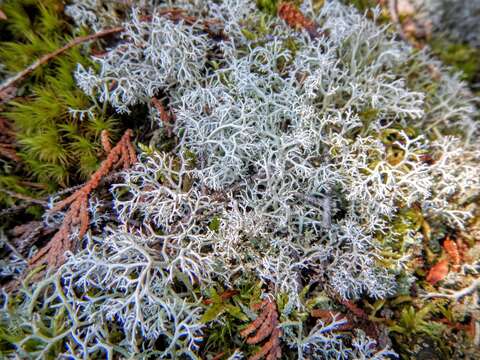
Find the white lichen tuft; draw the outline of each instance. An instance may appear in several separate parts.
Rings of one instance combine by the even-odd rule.
[[[471,215],[470,200],[480,193],[479,149],[469,142],[478,132],[473,101],[455,75],[449,75],[425,53],[418,53],[392,38],[383,28],[335,0],[326,1],[318,14],[307,0],[303,6],[327,34],[314,38],[292,29],[276,17],[263,16],[254,11],[255,1],[231,0],[220,2],[175,2],[199,18],[193,25],[161,15],[163,6],[153,7],[150,21],[143,20],[138,9],[132,12],[121,40],[98,60],[99,71],[78,66],[76,81],[87,94],[125,114],[140,105],[152,110],[151,97],[162,96],[175,116],[173,132],[178,144],[168,155],[154,150],[140,154],[139,163],[112,186],[114,222],[99,232],[109,217],[92,216],[97,232],[88,236],[86,248],[70,257],[65,265],[24,297],[32,319],[40,307],[62,309],[68,316],[68,325],[59,336],[69,338],[65,357],[86,358],[100,356],[128,358],[141,351],[159,358],[194,358],[202,337],[200,296],[219,283],[222,288],[237,288],[250,279],[261,280],[273,295],[288,297],[282,316],[307,311],[301,293],[308,285],[338,299],[387,298],[398,290],[397,276],[404,270],[409,247],[422,241],[421,233],[408,233],[403,257],[388,257],[394,224],[405,210],[418,209],[428,221],[446,220],[454,229],[461,229]],[[282,322],[283,340],[302,359],[385,359],[395,355],[389,349],[379,350],[377,344],[360,332],[348,340],[337,332],[344,320],[335,319],[329,324],[321,322],[307,330],[302,322]],[[77,1],[68,9],[77,22],[93,26],[104,25],[90,13],[100,1]],[[225,36],[216,37],[204,31],[204,19],[218,19]],[[125,337],[112,347],[106,335],[114,327]],[[440,74],[437,89],[430,89],[432,65]],[[33,324],[29,338],[42,338]],[[94,213],[100,204],[92,200],[91,207]],[[238,350],[230,359],[243,357]]]

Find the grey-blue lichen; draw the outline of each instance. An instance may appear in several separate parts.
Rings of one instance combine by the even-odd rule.
[[[460,230],[472,214],[467,200],[480,193],[479,147],[470,140],[478,134],[474,103],[456,76],[444,74],[441,65],[393,38],[381,27],[337,1],[327,1],[317,13],[307,0],[302,7],[329,34],[314,38],[287,27],[281,19],[257,14],[254,1],[232,0],[185,6],[199,18],[193,26],[161,15],[162,6],[149,5],[152,21],[142,21],[139,11],[133,10],[121,41],[97,60],[100,70],[77,68],[76,81],[85,92],[125,114],[138,104],[150,106],[152,96],[167,96],[176,118],[173,131],[180,141],[172,154],[150,150],[141,155],[137,166],[123,174],[123,180],[112,186],[113,206],[118,221],[99,234],[89,235],[87,248],[71,256],[59,270],[25,294],[26,317],[34,317],[38,307],[49,306],[67,312],[70,326],[59,335],[69,339],[64,357],[86,358],[97,353],[128,358],[141,351],[162,358],[194,357],[205,325],[199,321],[201,309],[197,285],[201,292],[218,283],[231,288],[252,277],[267,283],[274,294],[289,294],[288,312],[305,310],[300,293],[306,285],[318,284],[326,292],[345,300],[366,296],[381,300],[396,293],[396,277],[403,272],[408,250],[398,259],[386,258],[389,236],[395,237],[393,223],[400,210],[418,206],[426,218],[439,219]],[[374,353],[375,343],[359,331],[349,347],[334,331],[342,321],[318,324],[307,333],[300,323],[284,323],[284,342],[302,358],[350,358],[381,359],[394,354],[387,349]],[[202,18],[220,20],[226,39],[212,39],[202,29]],[[107,323],[115,323],[125,338],[114,347],[105,336]],[[250,30],[262,26],[269,30],[268,34],[252,38]],[[165,126],[152,106],[151,119],[160,127]],[[423,241],[420,233],[411,234],[411,246]],[[164,350],[152,350],[158,337],[164,342]],[[31,337],[41,338],[35,326],[31,325]],[[427,87],[438,74],[436,89]],[[95,21],[80,14],[76,18],[80,21]],[[210,226],[213,217],[219,222],[215,229]],[[81,11],[81,0],[71,11]]]

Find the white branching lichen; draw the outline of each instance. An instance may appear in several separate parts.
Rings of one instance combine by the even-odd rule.
[[[452,227],[461,229],[471,214],[468,200],[480,193],[479,147],[469,142],[477,132],[474,104],[455,76],[444,74],[441,66],[422,52],[418,53],[392,38],[383,28],[335,0],[326,1],[318,14],[307,0],[302,8],[329,34],[314,38],[292,29],[277,17],[266,17],[252,10],[256,4],[247,0],[230,0],[219,3],[185,4],[198,18],[198,22],[173,21],[159,13],[163,6],[153,7],[150,21],[144,21],[136,9],[132,13],[120,42],[98,59],[99,72],[79,66],[76,75],[77,83],[87,94],[125,114],[138,105],[151,106],[151,97],[164,96],[176,117],[173,130],[179,144],[169,155],[153,151],[141,155],[139,163],[111,188],[116,224],[88,238],[87,248],[71,256],[58,272],[24,296],[32,318],[39,307],[52,307],[69,315],[69,328],[56,337],[69,337],[66,357],[87,358],[102,353],[113,359],[115,352],[127,358],[140,351],[148,353],[160,339],[163,350],[151,353],[158,358],[195,357],[201,338],[199,295],[215,284],[234,289],[246,278],[261,279],[275,295],[287,294],[289,301],[283,315],[305,310],[300,294],[307,285],[317,284],[324,292],[345,300],[367,296],[381,300],[396,293],[396,277],[404,268],[404,258],[391,260],[383,254],[388,244],[385,240],[401,210],[419,207],[429,219],[445,219]],[[395,355],[389,350],[378,350],[375,342],[360,332],[348,342],[335,331],[343,322],[335,318],[330,324],[319,323],[307,333],[301,322],[282,324],[284,342],[302,358],[327,359],[331,358],[382,359]],[[90,12],[100,1],[78,1],[68,9],[77,22],[90,25],[101,24]],[[225,36],[221,40],[204,31],[202,19],[219,19]],[[109,343],[106,327],[118,329],[124,337],[115,347]],[[438,88],[429,92],[427,84],[432,81],[429,65],[441,72]],[[252,30],[260,27],[269,31],[257,36]],[[412,243],[422,241],[421,236],[409,235]],[[30,337],[40,337],[32,324]],[[97,226],[106,218],[93,216]],[[239,350],[231,358],[242,358]]]

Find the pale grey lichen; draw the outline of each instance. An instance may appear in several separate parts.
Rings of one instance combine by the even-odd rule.
[[[405,258],[389,259],[382,252],[388,245],[384,237],[394,232],[393,223],[401,210],[419,206],[428,219],[446,219],[452,227],[460,229],[471,214],[468,200],[480,192],[480,176],[474,164],[478,162],[478,146],[469,142],[478,133],[474,103],[454,74],[449,76],[425,53],[415,53],[410,47],[392,38],[386,31],[350,8],[330,0],[316,14],[307,0],[302,8],[329,34],[312,39],[308,34],[296,32],[276,17],[264,17],[253,11],[254,1],[230,0],[221,3],[185,4],[199,19],[192,25],[160,15],[161,6],[154,9],[150,21],[142,21],[137,10],[132,13],[121,41],[98,60],[99,71],[78,67],[76,81],[86,93],[124,113],[139,105],[149,107],[153,96],[164,96],[175,116],[174,131],[179,143],[169,155],[153,150],[140,154],[139,163],[112,187],[115,224],[88,236],[86,247],[26,296],[31,321],[37,308],[48,306],[68,312],[71,326],[59,336],[68,337],[70,346],[64,355],[87,358],[102,353],[111,358],[118,354],[127,358],[140,351],[149,354],[158,338],[165,342],[164,350],[151,353],[160,358],[194,357],[201,335],[199,296],[216,283],[227,289],[239,286],[245,278],[263,280],[274,295],[288,295],[284,316],[306,309],[299,293],[310,284],[344,300],[365,297],[384,299],[396,293],[396,277],[404,268]],[[336,331],[343,322],[335,318],[331,324],[319,323],[308,332],[301,323],[283,322],[283,341],[302,358],[341,358],[380,359],[395,355],[388,350],[373,351],[377,345],[362,333],[347,341]],[[213,38],[204,32],[200,21],[205,18],[221,19],[225,38]],[[125,337],[118,346],[111,346],[105,336],[107,324],[114,324]],[[427,69],[433,64],[441,76],[437,90],[429,91],[432,76]],[[262,25],[269,33],[253,37],[247,32]],[[422,234],[407,234],[411,245],[422,242]],[[96,225],[101,228],[105,219],[95,216]],[[31,337],[39,336],[33,324]]]
[[[299,285],[297,277],[277,274],[272,269],[297,272],[305,268],[329,280],[327,286],[345,298],[355,298],[364,293],[382,299],[395,291],[394,274],[374,264],[382,259],[376,237],[386,231],[399,209],[419,203],[433,216],[444,214],[460,227],[469,214],[467,209],[449,209],[446,186],[455,193],[478,191],[476,172],[466,171],[467,183],[460,184],[437,165],[431,167],[421,156],[439,149],[431,138],[439,128],[460,133],[467,152],[469,139],[478,131],[473,117],[475,106],[456,78],[442,73],[439,87],[433,94],[425,93],[429,65],[437,65],[424,53],[415,53],[406,45],[393,39],[385,30],[337,1],[327,1],[318,14],[309,13],[323,28],[332,29],[328,35],[314,39],[289,29],[278,18],[267,18],[264,26],[272,30],[266,38],[250,39],[242,29],[259,25],[260,17],[245,10],[253,5],[247,1],[231,1],[220,5],[206,6],[211,17],[221,19],[228,41],[211,39],[197,27],[174,22],[154,13],[151,22],[142,22],[134,12],[123,41],[100,60],[100,74],[79,67],[77,78],[80,86],[90,94],[110,103],[121,113],[134,104],[149,104],[150,96],[166,91],[176,117],[175,130],[180,139],[179,153],[187,149],[196,155],[197,165],[190,173],[196,180],[187,196],[198,193],[203,185],[234,199],[222,209],[220,232],[208,235],[225,275],[248,270],[271,282],[280,279],[277,288],[290,293],[298,293]],[[177,214],[152,193],[132,198],[137,209],[167,231],[171,230],[165,221]],[[424,129],[425,135],[413,137],[411,128]],[[451,148],[443,148],[440,157],[450,157]],[[208,61],[208,55],[214,48],[217,59]],[[263,249],[262,254],[255,254],[256,241]],[[120,216],[125,216],[125,208],[119,201]],[[418,71],[416,82],[411,81],[413,71]],[[295,52],[291,50],[288,41],[294,41]],[[278,263],[288,258],[293,264]],[[243,253],[253,254],[245,261]]]

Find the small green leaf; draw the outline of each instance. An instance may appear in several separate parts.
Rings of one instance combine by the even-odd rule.
[[[203,315],[201,319],[201,323],[207,323],[212,321],[216,319],[222,314],[225,312],[226,308],[224,304],[222,303],[216,303],[218,304],[214,304],[207,309]]]
[[[241,320],[242,321],[248,321],[249,319],[242,311],[239,307],[233,305],[227,304],[226,304],[225,308],[226,312],[237,319]]]
[[[252,41],[256,39],[256,35],[249,31],[245,29],[242,29],[241,32],[244,37],[248,40],[250,40]]]

